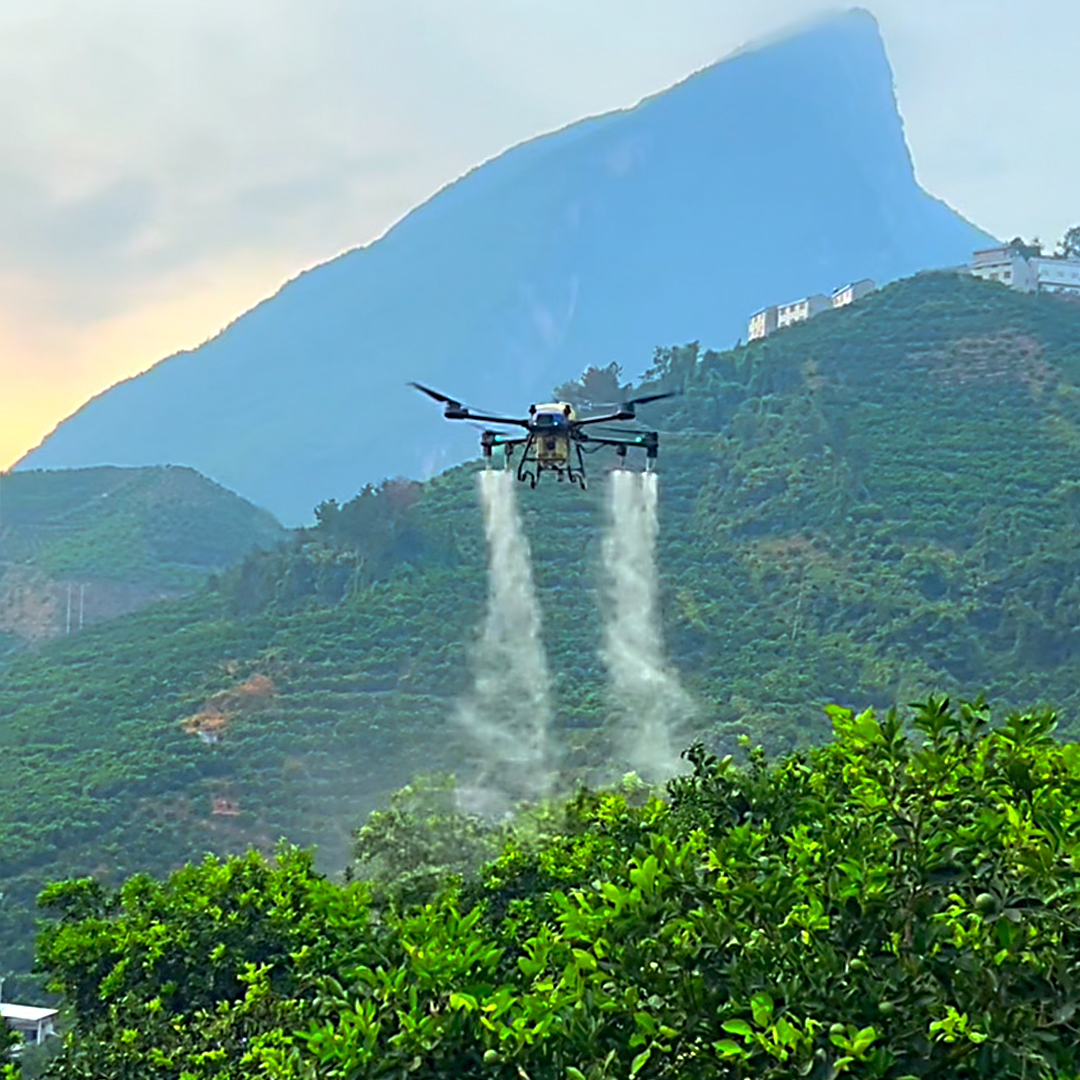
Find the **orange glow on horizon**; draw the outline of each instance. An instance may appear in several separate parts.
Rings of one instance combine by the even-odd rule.
[[[45,328],[21,326],[8,312],[0,311],[0,470],[10,468],[90,398],[181,350],[196,348],[297,274],[295,262],[281,257],[216,269],[212,281],[208,275],[171,284],[168,295],[151,297],[120,315],[80,327]]]

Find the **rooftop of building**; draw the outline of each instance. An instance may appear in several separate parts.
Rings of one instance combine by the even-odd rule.
[[[0,1002],[0,1017],[8,1021],[36,1023],[40,1021],[54,1017],[58,1014],[56,1009],[17,1004],[12,1002]]]

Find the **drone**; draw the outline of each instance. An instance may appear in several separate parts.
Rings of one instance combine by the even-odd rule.
[[[621,464],[625,462],[628,449],[639,448],[646,452],[645,468],[647,472],[658,455],[658,432],[649,430],[608,430],[595,426],[635,420],[637,406],[675,396],[671,393],[652,394],[624,401],[605,414],[580,419],[571,403],[557,402],[529,406],[529,417],[521,418],[499,416],[472,409],[453,398],[412,381],[411,386],[444,405],[444,418],[524,428],[526,434],[520,435],[486,429],[481,430],[481,447],[484,458],[490,460],[496,447],[503,449],[508,468],[516,451],[521,447],[516,469],[517,479],[535,488],[543,472],[553,472],[559,480],[578,484],[583,491],[587,487],[584,456],[606,446],[614,447]]]

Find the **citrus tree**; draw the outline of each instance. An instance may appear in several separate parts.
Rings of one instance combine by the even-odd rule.
[[[483,1075],[501,1080],[601,1080],[605,1078],[875,1078],[1076,1077],[1080,1027],[1080,747],[1055,741],[1053,712],[1018,713],[995,725],[986,705],[931,698],[908,719],[831,708],[832,744],[771,763],[754,751],[742,765],[693,747],[688,774],[671,782],[663,799],[583,791],[562,810],[560,830],[525,845],[511,836],[477,881],[450,877],[428,900],[404,903],[399,891],[325,881],[301,852],[201,864],[158,884],[140,878],[109,894],[86,882],[55,886],[42,900],[55,919],[41,939],[40,964],[74,1008],[78,1023],[53,1076],[216,1078],[445,1078]]]

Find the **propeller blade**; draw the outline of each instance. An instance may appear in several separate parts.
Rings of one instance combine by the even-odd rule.
[[[592,409],[611,409],[619,413],[633,414],[636,406],[672,397],[679,396],[679,391],[646,395],[616,403],[588,403]],[[591,418],[585,418],[586,422]]]
[[[529,419],[523,419],[493,415],[481,410],[474,410],[457,400],[416,382],[407,383],[435,400],[445,405],[444,414],[445,418],[459,420],[471,420],[483,423],[489,423],[529,427]]]
[[[666,392],[655,394],[642,396],[637,398],[631,399],[623,403],[623,407],[630,407],[676,396],[676,392]]]
[[[460,402],[441,393],[416,382],[410,382],[407,384],[420,391],[439,402],[460,407]]]

